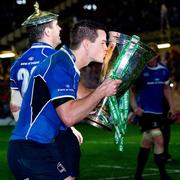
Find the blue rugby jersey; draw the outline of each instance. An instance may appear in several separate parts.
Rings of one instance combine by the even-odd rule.
[[[143,108],[145,113],[162,114],[163,114],[163,110],[164,106],[163,101],[164,103],[164,91],[163,91],[165,83],[167,83],[167,82],[169,78],[169,71],[166,66],[159,64],[155,67],[152,67],[146,66],[139,78],[138,81],[139,92],[138,93],[138,105]]]
[[[10,79],[11,83],[10,84],[10,88],[15,90],[19,90],[22,96],[24,96],[25,91],[26,92],[28,85],[30,76],[38,64],[46,58],[52,54],[56,52],[56,50],[48,44],[46,43],[39,42],[37,43],[33,43],[31,47],[25,52],[23,53],[21,57],[17,59],[11,67],[10,75]]]
[[[66,129],[66,127],[61,120],[58,115],[53,105],[52,100],[63,98],[69,98],[76,99],[77,90],[80,77],[80,73],[75,64],[75,58],[71,51],[67,47],[62,47],[61,49],[42,62],[34,71],[30,79],[29,85],[26,93],[25,93],[18,121],[12,135],[10,139],[12,140],[25,139],[33,140],[42,143],[50,143],[58,133],[59,129]]]

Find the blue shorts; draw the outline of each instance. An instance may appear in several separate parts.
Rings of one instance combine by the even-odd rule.
[[[43,144],[32,141],[26,140],[13,140],[9,142],[8,155],[8,161],[9,167],[13,174],[16,178],[18,180],[29,178],[29,180],[48,180],[57,179],[62,180],[69,176],[69,174],[66,169],[65,167],[66,167],[62,158],[57,150],[57,146],[56,145],[51,143],[49,144]]]
[[[60,154],[62,154],[66,162],[66,168],[69,173],[70,171],[70,175],[73,177],[78,177],[79,175],[80,159],[81,153],[79,144],[78,140],[69,127],[66,131],[60,131],[58,136],[57,136],[55,141],[58,147]]]

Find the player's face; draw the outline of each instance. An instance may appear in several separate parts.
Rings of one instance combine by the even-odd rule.
[[[51,36],[52,34],[52,39],[54,46],[55,47],[61,43],[60,34],[61,28],[58,24],[58,22],[59,21],[56,20],[52,21],[52,29]]]
[[[97,32],[98,36],[95,41],[96,42],[90,43],[89,54],[89,56],[91,60],[89,61],[94,61],[96,62],[103,63],[103,60],[107,50],[107,46],[106,43],[107,41],[106,36],[106,32],[102,30],[98,30]]]

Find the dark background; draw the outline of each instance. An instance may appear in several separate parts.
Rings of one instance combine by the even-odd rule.
[[[153,31],[160,30],[160,7],[162,3],[165,3],[168,9],[168,18],[171,29],[172,28],[180,27],[180,1],[174,0],[168,0],[164,1],[160,0],[142,0],[144,1],[136,0],[74,0],[78,2],[73,4],[69,7],[67,7],[59,12],[61,25],[68,29],[67,26],[73,18],[71,17],[76,17],[77,20],[84,19],[84,18],[93,19],[101,22],[108,26],[109,29],[117,30],[124,33],[130,34]],[[0,35],[1,38],[11,32],[15,31],[16,29],[21,27],[21,23],[30,15],[34,12],[33,4],[36,2],[33,0],[26,0],[26,5],[17,5],[15,0],[2,0],[0,3],[1,10],[0,11],[0,28],[1,26]],[[63,2],[68,2],[73,0],[38,0],[40,5],[40,9],[45,10],[51,10],[57,5]],[[98,7],[96,11],[90,10],[84,10],[83,7],[86,4],[94,4]]]

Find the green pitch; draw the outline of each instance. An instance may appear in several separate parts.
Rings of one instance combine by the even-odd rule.
[[[80,176],[79,180],[106,180],[132,179],[135,170],[137,153],[139,148],[139,144],[141,139],[141,135],[137,126],[135,125],[128,125],[127,132],[124,141],[124,152],[119,152],[116,145],[114,143],[114,132],[109,132],[103,129],[98,129],[86,124],[81,124],[76,127],[82,133],[84,138],[84,142],[81,146],[82,155],[81,160]],[[172,131],[170,147],[170,151],[174,161],[167,163],[167,169],[173,180],[180,180],[180,124],[172,124]],[[8,140],[13,127],[8,126],[6,127],[0,127],[0,179],[3,180],[14,180],[14,179],[8,169],[7,165],[6,156]],[[159,180],[159,174],[155,164],[154,165],[153,159],[152,152],[144,172],[144,180]]]

